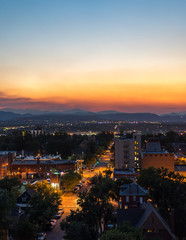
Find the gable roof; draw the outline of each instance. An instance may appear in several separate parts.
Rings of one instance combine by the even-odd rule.
[[[142,206],[145,210],[145,211],[138,223],[137,222],[136,227],[141,228],[142,226],[145,222],[152,212],[153,212],[160,221],[165,228],[169,233],[174,240],[177,237],[172,233],[171,229],[155,208],[150,202],[146,202],[148,203],[144,203]]]
[[[31,188],[28,188],[26,191],[30,196],[31,197],[37,192]]]
[[[164,227],[173,239],[176,239],[176,236],[172,233],[171,229],[158,212],[153,205],[149,202],[142,204],[140,208],[126,209],[118,209],[117,216],[117,224],[120,225],[124,222],[128,222],[133,226],[138,228],[142,228],[143,226],[143,225],[152,212],[154,213]]]
[[[30,199],[36,192],[36,191],[30,188],[29,188],[21,194],[17,199],[18,200],[22,198],[23,197],[28,196],[26,195],[30,196]]]
[[[132,195],[136,195],[134,196],[141,195],[139,196],[145,195],[149,192],[148,191],[141,187],[137,184],[134,182],[130,184],[125,184],[120,187],[120,196],[123,196],[128,195],[126,196]]]

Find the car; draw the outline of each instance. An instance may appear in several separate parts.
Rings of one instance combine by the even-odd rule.
[[[53,227],[57,224],[57,221],[55,219],[51,219],[50,223],[54,226]]]
[[[45,180],[50,184],[51,184],[51,179],[49,178]]]
[[[42,232],[41,232],[37,234],[37,240],[45,240],[46,238],[46,233]]]
[[[78,192],[80,190],[80,186],[76,185],[75,189],[74,187],[74,192]]]
[[[82,181],[82,183],[85,183],[86,179],[83,178]]]
[[[58,212],[55,216],[54,214],[54,219],[59,219],[62,215],[64,212],[64,210],[60,211],[58,211]]]
[[[25,181],[21,184],[24,186],[26,186],[28,184],[27,181]]]
[[[83,182],[82,184],[81,182],[76,185],[79,186],[81,188],[83,186]]]
[[[62,212],[62,215],[64,213],[64,209],[63,208],[59,208],[58,212]]]

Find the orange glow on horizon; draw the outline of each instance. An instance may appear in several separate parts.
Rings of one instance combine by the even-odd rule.
[[[65,108],[81,108],[94,111],[99,110],[109,110],[109,109],[135,112],[138,108],[142,111],[145,111],[151,107],[157,112],[159,108],[172,108],[185,109],[186,103],[185,95],[186,83],[186,70],[182,67],[169,68],[162,69],[164,68],[157,67],[156,69],[150,68],[137,68],[102,71],[68,72],[58,72],[55,74],[51,72],[43,74],[38,74],[36,71],[35,74],[16,72],[7,72],[3,74],[2,90],[1,94],[3,99],[7,98],[9,102],[15,98],[23,105],[17,105],[17,108],[31,108],[27,103],[32,103],[32,107],[47,109],[47,104],[52,110],[55,105],[57,109],[61,103]],[[18,80],[15,82],[12,80],[14,79]],[[5,107],[9,107],[8,103]]]

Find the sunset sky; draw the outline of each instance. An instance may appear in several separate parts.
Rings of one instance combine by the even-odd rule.
[[[27,108],[44,110],[59,111],[76,108],[93,111],[114,110],[125,112],[144,112],[165,113],[186,111],[186,0],[180,0],[44,0],[0,0],[0,108],[6,108],[23,109]]]

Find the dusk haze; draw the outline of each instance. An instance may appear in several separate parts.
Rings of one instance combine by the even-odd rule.
[[[0,96],[0,108],[27,109],[34,109],[54,111],[62,111],[75,108],[92,111],[112,110],[131,113],[140,112],[150,112],[159,114],[186,111],[186,100],[185,96],[186,80],[186,1],[164,0],[151,1],[147,0],[135,0],[131,1],[121,0],[96,0],[92,1],[78,0],[70,0],[66,1],[60,0],[51,1],[47,0],[0,0],[0,81],[1,85]]]

